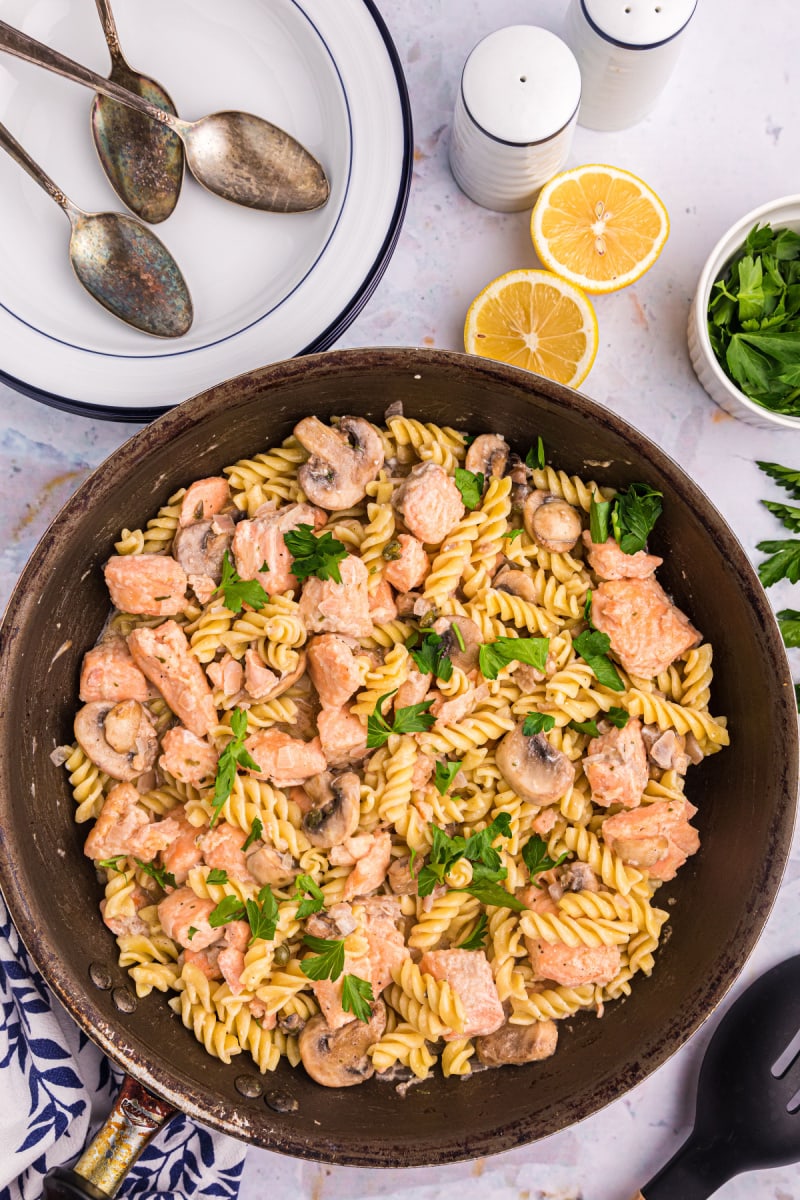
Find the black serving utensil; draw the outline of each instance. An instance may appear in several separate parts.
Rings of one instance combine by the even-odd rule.
[[[739,996],[718,1025],[707,1048],[699,1077],[695,1125],[688,1139],[660,1172],[644,1187],[634,1200],[706,1200],[728,1179],[742,1172],[788,1164],[800,1160],[800,954],[769,970]]]

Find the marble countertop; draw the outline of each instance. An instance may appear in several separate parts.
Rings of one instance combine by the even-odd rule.
[[[643,279],[623,292],[596,299],[601,348],[584,390],[643,430],[677,460],[722,511],[754,559],[757,540],[779,535],[775,521],[757,500],[778,493],[753,464],[756,457],[800,466],[800,434],[755,429],[726,415],[709,400],[691,371],[685,337],[689,303],[704,259],[722,232],[744,213],[765,201],[798,191],[797,166],[800,156],[796,65],[800,57],[800,29],[795,0],[773,0],[757,20],[751,0],[701,0],[677,68],[654,113],[639,126],[616,134],[577,129],[569,162],[606,161],[633,170],[658,190],[671,215],[671,235],[659,262]],[[480,209],[459,192],[447,168],[447,144],[458,77],[467,52],[485,33],[511,23],[537,23],[560,33],[567,0],[378,0],[407,73],[415,124],[415,169],[409,208],[395,256],[376,293],[339,345],[420,345],[460,350],[464,315],[471,300],[490,279],[512,268],[535,266],[526,213],[502,215]],[[702,1030],[672,1060],[621,1101],[555,1137],[492,1159],[405,1172],[323,1167],[252,1150],[248,1158],[241,1200],[253,1200],[265,1193],[316,1200],[386,1197],[515,1200],[628,1200],[685,1138],[693,1113],[693,1088],[709,1030]],[[0,502],[6,531],[0,556],[0,592],[4,600],[40,535],[65,499],[98,463],[136,429],[133,425],[96,422],[43,407],[0,385]],[[800,846],[797,842],[767,929],[733,993],[768,967],[800,949]],[[800,1200],[800,1165],[740,1177],[718,1192],[726,1200]],[[776,607],[798,602],[797,589],[783,583],[769,593]]]

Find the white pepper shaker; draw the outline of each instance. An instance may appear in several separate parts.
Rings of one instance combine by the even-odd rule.
[[[635,124],[650,112],[667,82],[678,58],[697,0],[571,0],[564,35],[579,64],[582,78],[582,98],[578,122],[585,127],[607,131],[623,129]]]
[[[455,180],[464,192],[479,205],[498,211],[515,211],[531,207],[538,191],[566,162],[577,117],[581,91],[580,71],[574,56],[565,43],[553,33],[539,27],[520,25],[503,28],[487,36],[471,51],[463,70],[450,141],[450,164]]]

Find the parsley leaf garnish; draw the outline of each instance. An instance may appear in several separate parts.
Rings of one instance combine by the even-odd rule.
[[[356,975],[346,974],[343,979],[342,998],[341,1003],[344,1011],[353,1013],[355,1018],[365,1023],[369,1022],[371,1018],[370,1003],[374,1001],[372,986],[370,982]]]
[[[452,837],[439,827],[431,823],[432,847],[428,862],[419,873],[417,884],[418,895],[422,897],[430,894],[438,884],[443,882],[448,872],[457,860],[463,857],[473,864],[473,881],[462,890],[468,892],[486,904],[501,905],[521,910],[524,906],[497,884],[508,876],[498,852],[491,844],[498,836],[509,837],[512,832],[509,813],[500,813],[485,830],[476,832],[466,839],[460,835]]]
[[[590,511],[590,534],[593,544],[603,544],[608,540],[609,520],[611,502],[597,499],[597,493],[591,498]]]
[[[152,862],[144,862],[136,857],[135,861],[138,867],[146,874],[154,879],[165,891],[167,887],[175,888],[177,887],[175,875],[169,872],[160,867],[156,867]]]
[[[222,593],[225,607],[233,613],[240,613],[245,602],[253,609],[259,611],[269,600],[269,596],[258,580],[242,580],[236,569],[227,549],[223,554],[221,582],[212,594]]]
[[[436,788],[441,795],[445,795],[452,783],[461,766],[461,762],[437,761],[435,765],[434,776],[433,781]]]
[[[536,447],[531,446],[526,456],[525,461],[526,465],[531,469],[535,468],[544,469],[546,464],[544,444],[541,435],[537,439]]]
[[[781,634],[785,645],[789,648],[800,647],[800,613],[796,610],[785,609],[776,613]]]
[[[608,652],[610,648],[610,639],[608,635],[595,630],[586,630],[573,640],[573,645],[576,651],[593,671],[599,683],[615,691],[625,691],[625,686],[614,665],[608,657]]]
[[[456,468],[454,481],[468,510],[473,510],[480,504],[484,486],[484,476],[481,472],[475,473],[463,468]]]
[[[758,565],[758,573],[762,584],[766,589],[785,577],[795,584],[800,578],[800,540],[787,539],[763,541],[757,544],[757,549],[771,556]]]
[[[255,841],[261,838],[263,831],[263,825],[259,817],[253,817],[250,831],[246,840],[242,848],[243,851],[247,850]]]
[[[580,733],[588,735],[593,738],[600,737],[598,726],[595,719],[589,719],[582,722],[572,720],[568,723],[568,727]]]
[[[800,501],[800,470],[796,470],[782,466],[780,464],[763,461],[757,461],[757,466],[780,486],[789,492],[792,499]]]
[[[118,865],[120,861],[124,861],[126,857],[125,855],[118,855],[111,858],[100,860],[97,861],[97,866],[111,870],[117,873],[124,874],[125,872]]]
[[[312,575],[324,580],[331,580],[341,584],[341,576],[338,563],[347,556],[348,551],[345,545],[334,538],[330,531],[315,537],[313,525],[301,524],[284,534],[284,542],[293,557],[292,572],[300,582]]]
[[[453,670],[453,664],[446,652],[444,638],[433,632],[428,632],[416,648],[412,648],[419,638],[419,634],[414,634],[407,640],[406,645],[420,672],[424,674],[430,674],[446,682],[451,678]]]
[[[479,669],[486,680],[496,679],[501,669],[513,661],[530,664],[541,671],[545,671],[549,646],[549,638],[519,638],[501,637],[492,642],[481,644],[479,652]]]
[[[206,881],[209,884],[225,884],[228,880],[227,870],[219,868],[214,868],[209,871]]]
[[[239,897],[235,895],[228,895],[223,898],[210,913],[208,918],[209,924],[212,928],[217,928],[232,921],[244,919],[245,913],[245,906]]]
[[[269,941],[274,939],[277,926],[278,914],[278,903],[269,885],[265,885],[258,893],[258,902],[248,899],[245,904],[246,915],[251,929],[251,942],[258,938]]]
[[[524,527],[518,527],[520,528],[508,529],[501,534],[501,538],[510,540],[512,541],[518,537],[521,536],[524,531]]]
[[[309,978],[313,980],[319,980],[327,978],[334,980],[338,979],[344,968],[345,956],[344,939],[323,939],[306,934],[302,940],[315,954],[304,958],[300,964],[302,972]]]
[[[524,911],[525,905],[498,883],[488,879],[473,878],[473,881],[465,890],[475,897],[482,903],[490,906],[510,908],[515,911]]]
[[[212,800],[213,811],[210,821],[211,828],[215,824],[221,809],[231,794],[236,776],[238,766],[261,772],[261,768],[253,759],[243,745],[247,730],[248,717],[245,709],[233,708],[231,715],[231,726],[234,736],[219,756],[214,793]]]
[[[197,928],[191,925],[188,930],[188,939],[191,941],[196,933],[198,932]]]
[[[528,714],[523,723],[522,732],[524,736],[531,737],[543,732],[547,732],[553,729],[555,725],[555,718],[551,715],[537,712],[533,712]]]
[[[458,949],[473,950],[482,950],[485,944],[488,921],[487,913],[481,913],[475,928],[469,937],[463,942],[457,946]]]
[[[556,860],[551,859],[548,853],[547,843],[540,836],[532,836],[522,848],[522,858],[530,873],[531,881],[536,887],[542,886],[536,882],[534,877],[538,874],[559,866],[567,857],[566,851]]]
[[[627,725],[629,718],[628,712],[622,708],[611,706],[604,716],[611,724],[621,729]],[[590,735],[593,739],[600,736],[596,719],[590,719],[584,722],[572,721],[568,723],[569,727],[581,733]]]
[[[619,495],[615,500],[611,516],[614,535],[621,549],[625,554],[632,555],[644,548],[648,537],[662,511],[662,494],[648,485],[641,483],[632,483],[626,492]]]
[[[621,729],[627,725],[629,718],[629,714],[625,709],[615,706],[611,706],[605,714],[605,718],[613,725]]]
[[[293,899],[301,901],[297,911],[297,919],[302,920],[324,908],[324,895],[322,891],[310,875],[306,874],[300,874],[295,881],[296,890]]]
[[[466,651],[466,646],[463,635],[457,622],[453,621],[451,625],[451,630],[455,637],[462,652]]]
[[[379,698],[374,712],[368,716],[367,727],[367,747],[372,748],[383,746],[392,733],[400,734],[426,731],[434,725],[435,719],[428,711],[433,701],[427,701],[401,708],[394,713],[394,723],[390,726],[382,714],[382,708],[385,701],[395,693],[396,689]]]

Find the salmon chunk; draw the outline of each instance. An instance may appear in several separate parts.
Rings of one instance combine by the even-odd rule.
[[[178,884],[185,882],[189,871],[202,863],[202,851],[198,843],[203,831],[192,825],[182,814],[177,820],[179,824],[178,832],[171,842],[161,853],[161,861],[164,868],[174,876]]]
[[[256,778],[269,780],[279,787],[287,787],[303,783],[306,779],[326,771],[327,763],[318,737],[308,742],[293,738],[282,730],[266,729],[256,732],[245,740],[245,747],[260,768],[260,772],[250,771]]]
[[[386,624],[397,618],[398,612],[391,586],[386,580],[382,579],[375,590],[369,596],[369,613],[373,624]]]
[[[383,713],[388,713],[393,706],[396,711],[404,707],[410,707],[422,702],[427,697],[432,681],[432,674],[420,672],[412,662],[407,678],[400,686],[395,697],[386,702],[383,708]]]
[[[630,812],[621,812],[605,819],[602,824],[602,837],[611,850],[618,854],[623,861],[644,871],[652,878],[665,881],[672,879],[688,857],[696,853],[700,845],[698,832],[689,822],[698,810],[686,800],[657,801]]]
[[[195,952],[200,951],[222,939],[224,932],[224,926],[215,928],[210,925],[208,919],[216,904],[214,900],[197,897],[189,887],[182,887],[169,894],[158,906],[159,919],[166,934],[184,948]]]
[[[426,951],[420,962],[420,970],[433,976],[436,980],[448,982],[463,1003],[466,1020],[464,1031],[444,1034],[444,1040],[449,1041],[464,1037],[483,1036],[495,1032],[505,1021],[504,1012],[492,974],[491,967],[484,952],[456,949]]]
[[[129,700],[145,701],[156,693],[132,659],[125,641],[122,637],[115,637],[103,642],[85,654],[81,670],[79,698],[85,702],[109,700],[115,702]]]
[[[220,950],[219,942],[205,950],[197,951],[190,949],[183,950],[184,963],[197,967],[210,981],[220,980],[223,976],[218,962]]]
[[[182,629],[174,621],[168,621],[154,629],[142,627],[133,630],[128,637],[128,645],[135,662],[161,693],[169,706],[191,732],[202,738],[217,726],[217,716],[207,679],[202,667],[190,651],[189,643]]]
[[[207,740],[198,736],[182,726],[177,726],[168,730],[162,737],[162,754],[159,760],[159,766],[166,772],[182,782],[199,787],[208,787],[213,783],[217,770],[218,756],[216,751]]]
[[[358,717],[353,715],[346,707],[336,709],[327,708],[320,711],[317,718],[319,736],[322,752],[328,765],[333,766],[344,766],[364,757],[367,751],[366,730]]]
[[[247,947],[251,934],[250,926],[247,921],[240,920],[227,923],[225,929],[224,944],[218,955],[218,964],[224,979],[233,995],[240,995],[244,990],[244,986],[241,982],[241,977],[245,964],[244,952]]]
[[[649,773],[646,751],[642,735],[641,721],[631,718],[622,729],[614,727],[589,742],[586,756],[583,761],[584,770],[592,791],[592,802],[605,807],[618,803],[629,809],[638,805],[648,781]]]
[[[252,698],[257,701],[266,698],[277,686],[280,680],[280,676],[269,668],[265,664],[257,650],[249,647],[245,653],[245,666],[244,683],[245,689]]]
[[[300,601],[300,613],[309,632],[319,633],[323,632],[338,633],[357,638],[369,636],[372,631],[372,619],[369,612],[368,573],[361,559],[349,554],[338,564],[342,583],[310,576],[305,580]]]
[[[400,548],[400,556],[388,562],[383,573],[384,579],[400,592],[404,593],[418,588],[426,578],[430,570],[430,562],[421,541],[409,534],[401,534],[396,538]]]
[[[185,571],[176,560],[168,556],[153,554],[112,556],[104,566],[104,574],[113,605],[122,612],[140,615],[161,616],[171,616],[182,612],[187,605],[186,590],[188,581]]]
[[[84,849],[86,855],[96,861],[112,858],[119,855],[137,855],[140,836],[150,822],[149,814],[139,803],[140,795],[131,783],[121,783],[109,791],[94,826],[87,837]]]
[[[246,863],[243,847],[248,835],[242,830],[225,821],[220,821],[214,827],[203,834],[200,840],[200,846],[205,864],[210,867],[223,870],[232,878],[247,881],[251,879]]]
[[[431,462],[416,464],[406,480],[394,494],[393,502],[409,530],[421,543],[438,546],[458,521],[462,519],[466,510],[459,491],[455,483],[440,466]]]
[[[344,902],[358,896],[366,895],[376,890],[385,880],[391,860],[391,837],[388,832],[380,832],[372,835],[370,846],[366,852],[358,857],[353,870],[346,879],[342,895]]]
[[[130,899],[134,908],[134,914],[119,914],[110,917],[106,917],[107,902],[104,898],[99,905],[104,924],[118,937],[129,935],[146,935],[150,932],[147,925],[138,914],[139,910],[152,904],[153,898],[140,885],[135,885],[130,895]]]
[[[624,553],[615,539],[611,537],[604,543],[594,543],[588,530],[583,532],[583,542],[587,549],[587,556],[590,566],[602,580],[616,580],[628,578],[644,579],[652,575],[663,562],[662,558],[647,554],[643,549],[631,555]]]
[[[621,964],[620,950],[618,945],[591,947],[584,946],[570,947],[562,943],[549,944],[539,940],[525,937],[525,941],[534,971],[538,976],[566,987],[577,987],[587,983],[607,984],[619,973]]]
[[[309,644],[307,653],[308,671],[319,696],[323,708],[340,708],[355,692],[361,684],[361,673],[358,662],[350,646],[342,637],[335,634],[323,634],[313,639]]]
[[[325,524],[327,517],[323,511],[305,503],[286,506],[277,510],[261,507],[253,519],[239,522],[233,538],[232,547],[238,573],[243,580],[257,579],[268,593],[277,594],[298,588],[298,580],[292,572],[292,556],[284,541],[284,534],[302,524],[318,528]]]
[[[602,583],[592,594],[592,621],[595,627],[609,636],[612,650],[618,655],[624,669],[632,674],[648,678],[665,671],[676,658],[701,641],[701,635],[691,624],[686,615],[677,608],[654,578],[614,580]]]
[[[393,969],[403,963],[410,953],[399,928],[402,918],[399,902],[394,896],[369,897],[356,906],[356,911],[361,910],[361,926],[359,931],[366,939],[368,948],[366,954],[355,956],[346,951],[344,970],[338,980],[324,979],[312,982],[313,991],[328,1024],[333,1030],[353,1020],[353,1013],[344,1010],[341,1003],[343,980],[345,973],[355,975],[370,982],[375,1000],[391,982]],[[325,923],[315,924],[312,917],[307,926],[309,932],[322,937],[342,937],[358,927],[349,904],[341,903],[327,912],[346,914],[350,919],[340,923],[341,928],[328,929]]]
[[[206,673],[213,686],[221,690],[226,697],[236,696],[238,692],[242,690],[244,683],[244,670],[242,664],[227,652],[219,662],[210,662],[206,668]]]
[[[183,498],[179,518],[179,526],[184,527],[207,520],[231,506],[231,497],[229,483],[224,476],[203,478],[191,484]]]

